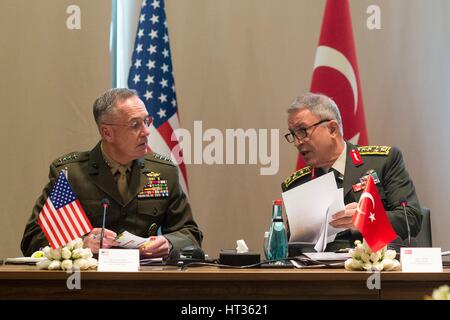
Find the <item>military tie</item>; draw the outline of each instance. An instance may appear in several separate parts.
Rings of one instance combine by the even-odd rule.
[[[316,167],[315,170],[315,176],[316,178],[321,176],[325,174],[326,173],[324,169],[322,168]]]
[[[124,203],[128,200],[128,184],[127,173],[131,171],[131,167],[132,163],[127,164],[123,165],[114,160],[105,153],[103,149],[103,145],[101,143],[101,149],[102,155],[106,164],[107,164],[110,169],[110,171],[114,177],[114,181],[117,183],[117,187],[120,195]]]
[[[127,167],[120,164],[117,168],[116,174],[118,174],[117,183],[118,190],[124,202],[128,199],[128,190],[127,171]]]
[[[335,178],[337,185],[338,188],[342,188],[343,184],[343,179],[344,179],[343,175],[340,174],[336,169],[332,168],[329,170],[332,171],[334,173],[335,177]]]
[[[339,188],[341,188],[343,184],[343,175],[340,174],[336,169],[332,168],[331,168],[328,170],[321,168],[316,167],[315,169],[315,173],[316,177],[319,177],[329,172],[333,172],[334,174],[338,189]]]

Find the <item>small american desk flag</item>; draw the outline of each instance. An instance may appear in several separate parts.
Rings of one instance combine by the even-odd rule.
[[[57,180],[38,217],[38,222],[52,248],[55,249],[63,246],[69,242],[84,235],[92,230],[92,226],[83,209],[80,203],[69,184],[64,172],[61,172]]]

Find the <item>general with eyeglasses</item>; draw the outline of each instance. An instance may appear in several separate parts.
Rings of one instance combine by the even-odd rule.
[[[322,94],[308,93],[296,98],[294,102],[287,108],[289,133],[285,135],[287,142],[292,143],[307,166],[295,172],[282,183],[283,192],[299,186],[330,171],[334,173],[338,188],[344,188],[344,196],[345,210],[335,213],[330,223],[333,227],[346,229],[336,237],[337,241],[328,246],[326,250],[336,250],[353,245],[354,240],[361,240],[362,236],[352,222],[353,216],[356,212],[358,202],[364,189],[364,182],[370,174],[373,177],[388,217],[394,230],[400,238],[404,239],[415,236],[420,232],[422,218],[421,209],[414,185],[405,165],[401,151],[397,147],[385,146],[357,146],[348,141],[344,140],[342,120],[338,107],[332,99]],[[402,202],[406,203],[404,212]]]
[[[200,246],[203,237],[193,217],[188,199],[180,186],[177,167],[167,158],[151,152],[148,142],[152,120],[136,91],[123,88],[114,88],[105,92],[94,102],[93,113],[101,138],[97,145],[90,151],[80,152],[72,152],[57,159],[50,164],[49,181],[36,202],[26,226],[21,244],[22,253],[27,256],[47,245],[47,240],[38,223],[38,216],[61,171],[65,171],[70,185],[76,194],[94,229],[83,237],[84,246],[97,253],[100,245],[103,216],[102,199],[108,199],[110,203],[106,219],[103,241],[103,248],[109,248],[119,245],[116,241],[117,234],[125,230],[138,236],[152,239],[145,247],[141,247],[141,255],[145,257],[167,258],[171,250],[191,246]]]

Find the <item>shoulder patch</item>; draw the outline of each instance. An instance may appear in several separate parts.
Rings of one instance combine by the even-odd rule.
[[[299,170],[294,173],[288,178],[284,181],[284,184],[286,188],[295,181],[300,178],[310,173],[311,173],[311,169],[310,165]]]
[[[54,160],[53,163],[56,167],[70,163],[83,161],[88,159],[88,152],[72,152]]]
[[[170,158],[153,152],[152,153],[146,156],[145,159],[149,161],[153,161],[169,165],[174,166],[176,166],[175,165]]]
[[[388,146],[358,146],[357,148],[361,156],[362,155],[385,155],[385,156],[389,155],[390,151],[392,147]]]

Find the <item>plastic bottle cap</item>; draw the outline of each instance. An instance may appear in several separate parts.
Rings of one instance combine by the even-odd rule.
[[[277,199],[276,200],[275,199],[273,203],[275,204],[273,205],[282,205],[282,200],[281,199]]]

